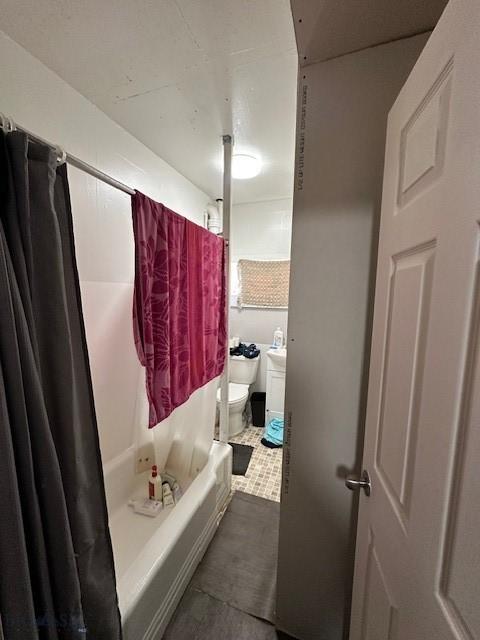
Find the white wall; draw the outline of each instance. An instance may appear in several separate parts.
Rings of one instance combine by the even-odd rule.
[[[131,310],[134,270],[134,250],[131,220],[130,197],[73,168],[69,169],[77,254],[101,443],[104,465],[125,450],[135,442],[136,415],[142,415],[136,406],[139,376],[143,377],[133,344]],[[73,154],[201,224],[209,197],[122,129],[21,47],[0,32],[0,111],[11,116],[21,125],[50,141],[60,144]]]
[[[261,359],[254,391],[266,391],[266,352],[272,343],[274,331],[279,327],[286,333],[288,328],[288,310],[276,309],[238,308],[236,304],[238,288],[237,265],[239,259],[264,260],[281,260],[290,258],[292,214],[293,200],[288,198],[233,205],[231,215],[231,288],[230,335],[240,337],[243,342],[257,344],[261,351]]]
[[[264,260],[278,260],[290,258],[292,211],[292,199],[281,199],[233,205],[231,219],[232,303],[230,311],[230,334],[240,336],[243,341],[271,344],[274,330],[280,326],[286,334],[288,314],[287,310],[273,309],[258,309],[246,308],[240,309],[236,306],[237,276],[237,264],[239,259]]]
[[[427,38],[423,35],[368,49],[301,69],[299,80],[299,111],[293,225],[286,396],[287,424],[281,511],[277,603],[277,623],[279,628],[303,640],[341,640],[348,637],[348,611],[353,569],[353,547],[356,522],[356,499],[344,486],[345,474],[360,471],[363,437],[363,427],[370,333],[371,286],[376,257],[377,231],[380,211],[385,135],[388,112]]]

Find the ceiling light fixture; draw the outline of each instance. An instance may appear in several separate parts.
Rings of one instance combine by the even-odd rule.
[[[259,159],[253,156],[244,154],[234,154],[232,157],[232,177],[235,179],[249,179],[259,175],[261,168],[261,163]]]

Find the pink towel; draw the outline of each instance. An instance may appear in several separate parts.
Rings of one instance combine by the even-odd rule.
[[[140,193],[136,192],[132,199],[132,210],[135,241],[135,280],[133,310],[133,323],[135,343],[139,359],[146,370],[147,395],[150,407],[149,428],[166,418],[174,409],[186,401],[193,392],[220,374],[224,367],[226,347],[225,253],[224,240]]]

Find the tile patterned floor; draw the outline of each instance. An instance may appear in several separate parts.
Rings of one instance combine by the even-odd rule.
[[[232,489],[237,490],[274,501],[280,502],[282,463],[283,449],[270,449],[261,444],[261,440],[263,435],[263,428],[248,426],[242,433],[231,439],[232,442],[249,445],[254,447],[254,451],[248,468],[245,476],[238,476],[234,475],[232,478]]]

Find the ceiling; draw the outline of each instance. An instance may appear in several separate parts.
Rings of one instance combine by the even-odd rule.
[[[292,10],[294,18],[300,64],[304,66],[319,61],[324,60],[372,46],[433,29],[448,1],[446,0],[291,0]]]
[[[286,197],[292,195],[296,99],[297,53],[289,0],[136,0],[132,3],[121,0],[0,0],[0,28],[132,134],[213,198],[222,195],[222,134],[233,132],[236,153],[249,153],[261,158],[264,170],[254,179],[234,182],[233,192],[234,202],[245,202]]]
[[[297,61],[294,22],[301,64],[307,64],[433,28],[447,0],[292,0],[293,22],[289,0],[104,0],[0,0],[0,28],[121,125],[213,198],[222,194],[222,134],[234,132],[235,152],[259,156],[263,163],[263,171],[254,179],[234,182],[233,191],[234,202],[251,202],[292,196],[293,180]]]

